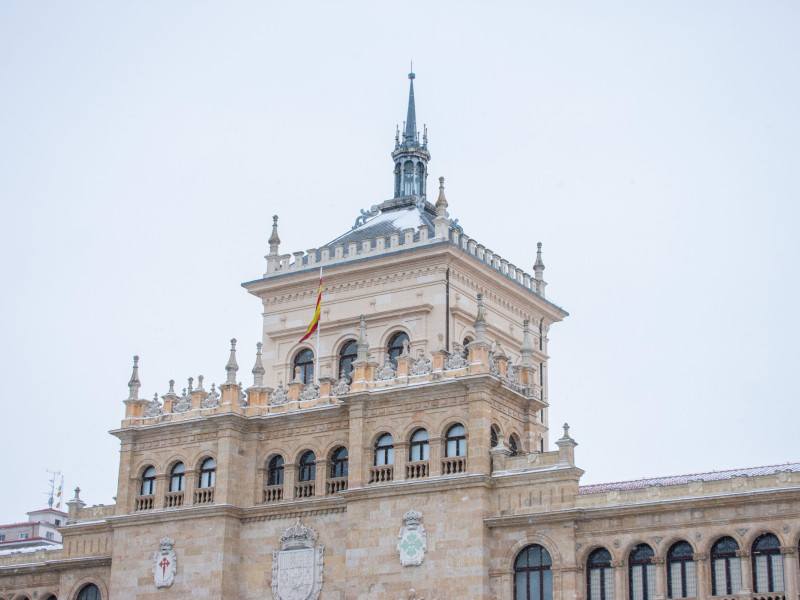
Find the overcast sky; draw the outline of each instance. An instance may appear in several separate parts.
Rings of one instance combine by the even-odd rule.
[[[800,131],[800,5],[796,2],[709,1],[635,2],[186,2],[14,2],[0,0],[0,276],[0,367],[3,385],[0,523],[14,521],[44,504],[48,468],[64,472],[68,496],[78,484],[87,503],[109,503],[116,492],[119,442],[107,433],[123,418],[132,355],[141,355],[142,397],[166,393],[168,380],[204,374],[207,384],[224,380],[230,337],[239,338],[241,378],[247,385],[260,329],[260,303],[239,286],[263,274],[272,214],[279,214],[282,253],[317,247],[349,229],[361,209],[391,197],[393,135],[405,117],[409,59],[414,59],[418,121],[428,124],[431,177],[445,176],[450,214],[478,241],[530,272],[537,241],[543,241],[548,298],[571,313],[550,331],[550,417],[555,435],[568,420],[586,483],[798,461],[798,262]]]

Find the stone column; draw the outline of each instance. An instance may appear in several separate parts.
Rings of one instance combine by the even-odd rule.
[[[736,550],[736,556],[740,558],[741,565],[742,587],[739,594],[743,595],[750,594],[753,588],[752,567],[750,556],[750,552],[747,550]]]
[[[666,560],[662,557],[653,557],[650,561],[654,564],[655,570],[655,591],[654,600],[663,600],[666,596]]]
[[[187,468],[184,475],[184,495],[183,506],[192,506],[194,502],[194,493],[198,484],[197,478],[199,477],[199,471],[196,469],[189,469]]]
[[[327,485],[329,462],[327,457],[317,457],[315,465],[315,497],[323,497],[327,495]]]
[[[784,571],[785,593],[785,597],[793,600],[798,597],[798,560],[797,556],[798,552],[798,548],[793,546],[785,546],[780,548],[784,561]]]
[[[626,598],[626,594],[627,566],[626,561],[612,561],[611,565],[614,569],[614,578],[615,600],[622,600]]]
[[[409,443],[405,440],[394,440],[394,470],[393,481],[404,481],[406,478],[405,468],[408,461]]]
[[[170,477],[168,473],[163,474],[157,474],[156,477],[154,495],[154,509],[163,509],[165,506],[165,495],[168,491],[169,481]]]
[[[363,398],[357,396],[353,396],[346,401],[349,406],[349,439],[348,446],[349,462],[348,489],[361,488],[368,479],[367,475],[368,471],[368,464],[364,455],[364,413]]]
[[[442,467],[441,462],[444,455],[443,438],[442,436],[429,436],[429,477],[441,476],[442,472]]]
[[[697,598],[708,598],[711,594],[711,581],[709,555],[707,554],[694,554],[693,559],[696,564]]]
[[[478,474],[491,475],[490,457],[489,453],[490,447],[491,409],[490,403],[491,397],[491,390],[489,386],[484,384],[468,384],[468,400],[469,412],[468,421],[465,425],[467,432],[467,472],[472,475]]]
[[[296,481],[296,463],[292,461],[284,462],[284,477],[283,496],[283,500],[293,500],[295,491],[294,488]]]

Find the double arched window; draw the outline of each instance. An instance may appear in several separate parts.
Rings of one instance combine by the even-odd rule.
[[[155,491],[156,469],[152,466],[148,466],[144,471],[142,477],[140,489],[140,495],[144,496],[149,495],[153,495]]]
[[[179,492],[184,491],[185,485],[185,466],[183,462],[178,462],[171,468],[169,491],[172,492]]]
[[[668,593],[670,598],[697,598],[697,588],[696,567],[693,557],[694,552],[692,547],[687,541],[680,541],[671,546],[667,555],[667,561]]]
[[[333,451],[331,456],[330,469],[330,478],[344,478],[348,476],[348,450],[342,446]]]
[[[201,465],[199,477],[199,488],[211,488],[215,487],[216,462],[215,462],[214,458],[209,457],[204,460]]]
[[[630,600],[651,600],[655,592],[655,565],[651,563],[654,555],[653,550],[646,544],[639,544],[632,549],[629,555],[629,578]]]
[[[80,591],[77,596],[77,600],[102,600],[100,592],[97,586],[93,584],[86,584]]]
[[[352,363],[357,357],[357,343],[354,339],[344,343],[339,354],[339,368],[338,375],[349,380],[351,379],[350,374],[352,370]]]
[[[604,548],[598,548],[591,553],[587,560],[587,596],[588,600],[614,600],[614,578],[610,552]]]
[[[427,431],[421,428],[416,430],[411,437],[409,451],[409,461],[413,462],[429,460],[429,436]]]
[[[375,466],[382,466],[393,465],[394,461],[394,452],[393,439],[392,435],[388,433],[383,433],[378,439],[375,445],[374,462]]]
[[[734,595],[739,593],[742,581],[741,576],[741,561],[735,554],[739,549],[737,542],[731,537],[726,536],[718,540],[712,547],[710,556],[711,566],[712,596]]]
[[[768,533],[758,537],[752,545],[752,563],[755,592],[760,593],[784,592],[783,556],[780,551],[780,541],[775,535]]]
[[[314,353],[309,349],[303,349],[295,356],[294,363],[294,371],[297,375],[302,383],[307,384],[313,382],[314,378]]]
[[[552,560],[548,551],[540,545],[535,544],[526,547],[517,556],[514,566],[514,600],[553,600]]]
[[[276,455],[271,458],[268,464],[267,475],[267,486],[276,486],[283,485],[284,479],[284,460],[282,456]]]
[[[298,482],[311,482],[315,480],[316,472],[316,457],[314,452],[309,450],[309,451],[304,452],[300,459],[298,467]]]
[[[455,424],[448,429],[446,436],[446,457],[464,456],[466,453],[466,431],[463,425],[459,424]]]
[[[396,358],[402,354],[404,349],[404,342],[408,342],[410,338],[405,332],[398,332],[391,336],[388,345],[387,351],[389,360],[394,368],[397,368],[397,363]]]

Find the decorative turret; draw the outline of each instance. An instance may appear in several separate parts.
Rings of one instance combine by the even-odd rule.
[[[133,358],[133,366],[132,375],[128,383],[129,391],[130,389],[128,400],[132,401],[139,400],[138,394],[141,384],[138,375],[138,366],[139,356],[136,354]]]
[[[542,260],[542,255],[541,251],[542,243],[538,241],[537,246],[537,256],[534,267],[535,292],[544,298],[545,294],[545,288],[547,284],[543,279],[543,273],[545,266]]]
[[[252,372],[254,379],[254,387],[258,387],[263,386],[263,379],[265,372],[262,361],[262,343],[258,341],[257,346],[257,354],[255,364],[252,370]]]
[[[570,426],[566,423],[563,424],[564,433],[562,437],[555,442],[559,449],[559,463],[567,465],[574,466],[574,448],[578,445],[576,441],[570,437],[569,432]]]
[[[269,253],[265,257],[267,261],[267,274],[274,272],[277,270],[280,263],[280,257],[278,253],[279,245],[281,240],[278,235],[277,227],[278,215],[273,215],[272,233],[268,240],[269,246]]]
[[[447,238],[450,224],[450,221],[447,216],[448,203],[445,196],[444,187],[444,177],[439,177],[439,195],[435,206],[436,212],[436,216],[434,220],[434,235],[438,238]]]
[[[427,164],[430,159],[430,155],[427,149],[427,130],[424,126],[423,143],[419,142],[419,133],[416,128],[416,114],[413,82],[415,75],[412,71],[409,75],[410,85],[407,118],[404,124],[401,143],[399,136],[399,127],[395,139],[395,149],[392,153],[392,157],[395,163],[394,176],[395,181],[394,190],[394,198],[415,197],[426,198],[426,184],[428,172]]]
[[[487,323],[485,318],[483,308],[483,293],[477,293],[477,315],[473,325],[475,332],[475,342],[486,342],[486,334]]]
[[[366,322],[364,314],[360,315],[359,333],[357,343],[357,360],[362,361],[368,360],[369,356],[369,345],[366,332]]]
[[[229,360],[225,368],[227,375],[226,384],[236,385],[238,366],[236,359],[236,338],[230,339],[231,347]]]

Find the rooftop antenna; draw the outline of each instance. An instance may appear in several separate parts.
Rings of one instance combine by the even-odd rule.
[[[50,490],[42,493],[48,497],[47,504],[49,508],[53,508],[55,502],[56,488],[56,482],[61,473],[60,471],[56,471],[48,469],[45,469],[46,473],[50,473],[51,477],[49,481],[50,486]]]

